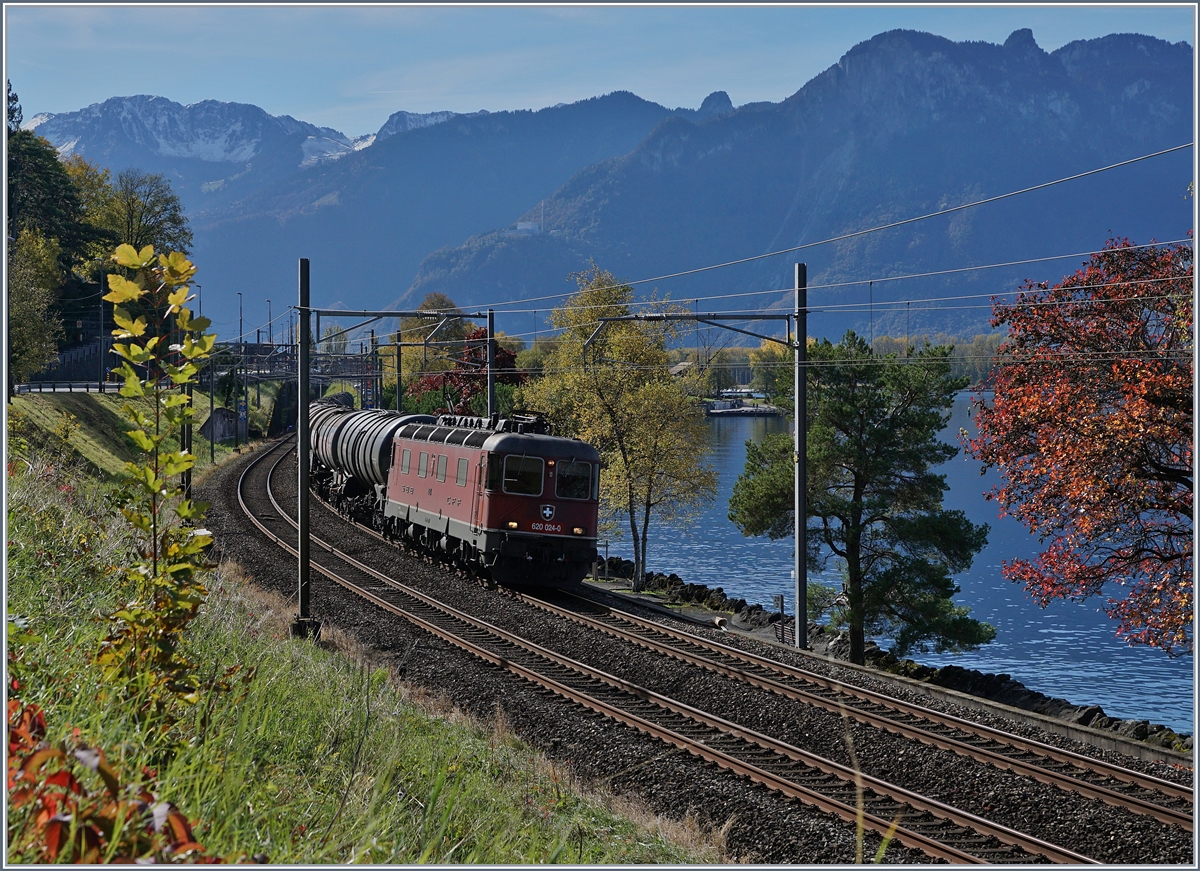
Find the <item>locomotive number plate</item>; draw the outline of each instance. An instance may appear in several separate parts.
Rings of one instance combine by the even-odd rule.
[[[555,523],[533,522],[531,525],[531,530],[536,531],[561,533],[564,530],[562,524]]]

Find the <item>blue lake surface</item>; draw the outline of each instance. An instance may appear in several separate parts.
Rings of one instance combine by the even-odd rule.
[[[999,518],[997,505],[982,497],[999,479],[995,472],[980,476],[980,464],[960,454],[938,470],[947,477],[946,508],[963,510],[973,522],[989,524],[988,544],[976,557],[971,569],[955,578],[961,590],[955,602],[970,607],[972,615],[997,627],[996,641],[973,652],[955,655],[915,653],[911,657],[931,666],[955,664],[989,673],[1008,673],[1031,689],[1079,704],[1098,704],[1111,717],[1149,719],[1186,734],[1192,733],[1195,719],[1194,657],[1171,659],[1159,650],[1132,647],[1114,636],[1117,624],[1104,613],[1102,599],[1093,598],[1081,603],[1055,601],[1042,610],[1019,585],[1003,580],[1000,562],[1017,557],[1031,558],[1041,550],[1036,539],[1012,518]],[[774,595],[785,594],[788,612],[793,614],[792,541],[744,537],[726,517],[733,484],[745,465],[746,440],[759,441],[769,433],[789,430],[784,418],[709,418],[712,461],[719,472],[719,491],[715,502],[687,527],[652,527],[648,570],[679,574],[685,581],[723,587],[727,595],[771,607]],[[969,395],[960,395],[942,439],[954,442],[960,427],[973,431],[969,413]],[[611,540],[609,554],[632,558],[632,551],[627,538]],[[829,570],[809,578],[839,587],[841,581],[831,560]],[[888,639],[876,639],[885,648]]]

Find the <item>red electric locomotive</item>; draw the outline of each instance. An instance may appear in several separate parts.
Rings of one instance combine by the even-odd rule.
[[[497,583],[508,585],[565,586],[579,584],[596,559],[600,460],[596,449],[581,440],[553,436],[543,416],[518,412],[507,418],[410,415],[378,410],[356,411],[328,397],[311,404],[312,487],[347,516],[371,525],[390,539],[408,541],[466,569],[483,572]]]
[[[595,448],[579,440],[553,436],[542,416],[519,413],[505,419],[441,416],[434,424],[410,422],[396,432],[382,520],[384,535],[416,541],[466,566],[484,569],[495,582],[507,585],[573,585],[583,580],[596,558],[600,458]]]

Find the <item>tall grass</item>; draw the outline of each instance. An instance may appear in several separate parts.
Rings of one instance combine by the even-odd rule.
[[[611,863],[714,862],[724,859],[720,844],[687,822],[676,826],[643,813],[641,825],[613,811],[610,798],[589,793],[507,731],[501,720],[488,729],[398,679],[394,671],[332,627],[320,645],[289,638],[287,602],[257,589],[230,564],[207,577],[208,600],[188,630],[188,652],[206,682],[239,665],[233,692],[203,696],[181,726],[188,740],[164,754],[119,693],[101,694],[91,657],[105,634],[105,616],[134,594],[115,567],[127,563],[133,544],[109,504],[109,488],[71,463],[68,451],[42,441],[8,470],[9,574],[7,612],[21,615],[38,641],[18,644],[21,700],[44,708],[50,744],[73,735],[103,751],[124,782],[144,784],[185,813],[208,857],[251,858],[286,864],[341,862]],[[10,842],[8,861],[23,861]]]
[[[71,430],[67,451],[85,464],[84,474],[98,474],[112,481],[122,473],[126,462],[137,461],[138,457],[125,433],[131,426],[118,412],[125,402],[140,402],[113,394],[80,394],[31,394],[14,397],[8,405],[10,428],[14,420],[38,443],[53,442],[56,431]],[[198,460],[193,473],[197,479],[211,468],[210,454],[218,466],[233,453],[232,441],[212,445],[200,434],[200,427],[208,418],[208,398],[197,390],[194,402],[196,414],[193,432],[193,450]],[[252,403],[250,410],[252,421],[259,422],[260,411]],[[177,439],[169,439],[166,446],[173,449],[178,447]]]

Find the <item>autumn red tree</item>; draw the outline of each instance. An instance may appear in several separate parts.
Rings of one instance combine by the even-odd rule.
[[[1136,247],[1125,239],[1111,240],[1078,271],[1054,286],[1025,282],[1014,303],[993,302],[993,326],[1008,328],[991,381],[995,396],[990,403],[976,396],[974,408],[979,437],[967,440],[968,453],[999,471],[1004,482],[987,494],[1048,546],[1035,560],[1016,559],[1003,565],[1004,577],[1022,583],[1042,607],[1055,597],[1076,600],[1106,594],[1108,614],[1119,622],[1118,636],[1177,655],[1192,652],[1193,566],[1193,364],[1192,253],[1190,245]]]
[[[453,369],[426,374],[411,389],[412,395],[418,398],[431,392],[444,396],[447,407],[460,414],[471,414],[474,398],[487,393],[487,329],[479,327],[466,334],[462,351],[455,357]],[[524,379],[522,374],[515,369],[516,354],[497,344],[494,360],[497,384],[519,385]]]

